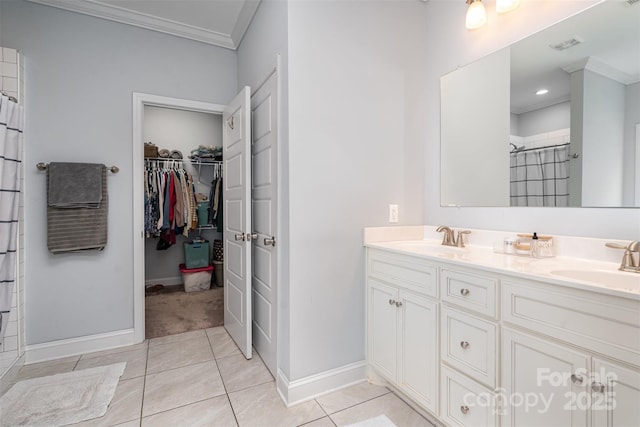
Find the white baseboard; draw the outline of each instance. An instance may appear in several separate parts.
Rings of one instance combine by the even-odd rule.
[[[180,275],[176,277],[168,277],[153,279],[145,279],[145,286],[149,285],[160,284],[167,286],[178,285],[183,284],[183,279]]]
[[[366,376],[365,361],[361,361],[293,381],[289,381],[286,375],[280,370],[278,370],[277,381],[277,388],[280,395],[286,405],[290,406],[310,400],[317,397],[366,380]]]
[[[25,349],[25,364],[29,364],[83,354],[136,344],[133,328],[105,333],[61,340],[32,345],[27,345]]]

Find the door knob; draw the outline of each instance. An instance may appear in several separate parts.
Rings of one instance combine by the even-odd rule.
[[[276,240],[275,237],[270,237],[272,238],[264,238],[264,245],[267,246],[274,246],[274,248],[276,244]]]
[[[243,233],[238,233],[234,235],[236,241],[245,241],[245,234]]]
[[[572,374],[570,378],[571,378],[571,381],[575,384],[582,384],[584,380],[584,377],[580,376],[581,375]]]
[[[400,301],[396,301],[398,302],[395,302],[396,307],[400,307],[404,304]]]
[[[396,301],[392,299],[388,299],[390,300],[388,301],[390,305],[394,305],[396,302]]]
[[[470,346],[469,342],[465,341],[461,341],[460,344],[461,348],[464,349],[468,349]]]
[[[605,385],[601,383],[596,382],[592,382],[591,387],[592,391],[595,393],[604,393],[606,389]]]
[[[252,233],[246,233],[246,239],[247,241],[256,240],[258,239],[258,234],[254,232]]]
[[[460,290],[460,294],[463,296],[468,296],[470,292],[469,289],[465,288],[463,288]]]

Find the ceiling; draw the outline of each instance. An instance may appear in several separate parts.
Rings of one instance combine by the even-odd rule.
[[[569,89],[570,73],[579,69],[585,68],[626,84],[634,83],[640,81],[640,3],[630,6],[624,1],[606,1],[516,43],[511,46],[511,105],[513,113],[522,113],[569,100]],[[554,50],[550,46],[573,38],[580,38],[582,42],[573,47],[560,51]],[[543,97],[535,95],[536,90],[546,87],[550,92]]]
[[[28,0],[33,2],[157,31],[234,50],[238,47],[259,5],[260,0],[96,0]]]

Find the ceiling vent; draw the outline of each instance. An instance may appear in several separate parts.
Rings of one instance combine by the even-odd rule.
[[[551,48],[554,49],[558,51],[562,51],[568,49],[577,45],[585,41],[577,35],[572,38],[559,43],[550,45]],[[640,0],[630,0],[628,1],[633,1],[640,2]]]

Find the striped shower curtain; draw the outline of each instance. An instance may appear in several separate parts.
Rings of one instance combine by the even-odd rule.
[[[3,339],[9,317],[12,297],[16,276],[16,252],[18,229],[18,210],[20,190],[20,178],[23,120],[22,107],[4,95],[0,95],[0,329],[0,344]]]
[[[511,163],[510,174],[510,206],[568,206],[569,194],[568,190],[569,172],[569,144],[561,146],[549,147],[511,153],[510,159]]]

